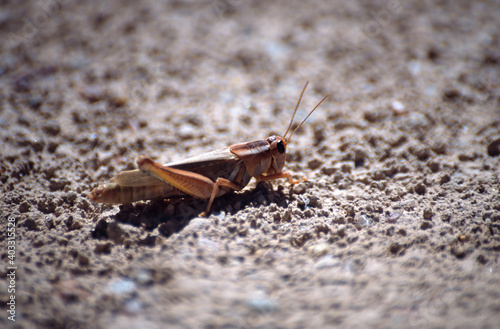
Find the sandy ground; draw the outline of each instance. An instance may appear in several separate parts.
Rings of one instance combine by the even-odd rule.
[[[498,328],[500,321],[500,27],[499,1],[273,1],[218,0],[212,1],[93,1],[49,0],[44,1],[1,1],[0,20],[0,181],[1,327],[24,328]],[[218,198],[208,218],[197,217],[207,204],[194,199],[149,201],[119,206],[92,203],[87,196],[90,191],[120,171],[135,168],[135,157],[144,154],[164,163],[238,143],[284,133],[304,83],[311,81],[297,115],[301,120],[326,93],[332,94],[293,138],[288,148],[287,170],[310,181],[291,187],[286,180],[250,185],[241,192]],[[8,319],[10,309],[15,310],[15,322]],[[15,306],[6,305],[14,296]]]

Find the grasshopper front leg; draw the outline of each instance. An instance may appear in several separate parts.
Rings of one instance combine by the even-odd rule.
[[[298,180],[293,180],[292,176],[290,172],[279,172],[281,173],[277,173],[269,175],[261,175],[257,177],[258,180],[263,181],[267,181],[274,180],[282,178],[287,178],[289,182],[292,186],[304,181],[307,181],[307,178],[302,178]]]
[[[215,182],[205,176],[185,170],[173,168],[159,164],[147,157],[141,156],[137,161],[138,168],[142,171],[155,178],[174,187],[183,192],[196,198],[203,199],[209,199],[205,212],[201,214],[203,216],[208,214],[214,199],[219,196],[221,191],[219,187],[223,186],[238,191],[245,188],[224,178],[219,177]]]

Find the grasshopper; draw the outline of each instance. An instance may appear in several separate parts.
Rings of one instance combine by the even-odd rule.
[[[101,185],[89,193],[89,197],[92,201],[111,204],[118,204],[158,198],[167,198],[190,196],[200,199],[209,200],[203,215],[208,214],[215,198],[223,195],[231,191],[240,191],[247,185],[253,176],[260,181],[265,181],[286,178],[292,186],[307,179],[293,180],[291,173],[282,171],[286,157],[286,148],[293,135],[328,96],[328,94],[319,102],[286,140],[286,136],[291,129],[294,118],[308,84],[308,81],[304,87],[298,101],[288,127],[283,137],[271,136],[265,139],[231,145],[226,148],[206,153],[183,160],[162,165],[145,156],[140,156],[136,161],[138,169],[134,170],[124,171],[112,177],[110,183]]]

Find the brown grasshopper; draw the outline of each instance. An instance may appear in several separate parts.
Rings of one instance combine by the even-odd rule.
[[[111,182],[100,186],[90,192],[89,197],[92,201],[111,204],[126,203],[157,198],[163,198],[182,197],[188,195],[200,199],[209,199],[205,214],[209,212],[214,199],[232,191],[240,191],[247,185],[253,176],[260,181],[268,181],[286,177],[292,186],[308,179],[304,178],[295,181],[289,172],[282,172],[286,157],[286,147],[292,136],[329,95],[325,96],[314,108],[291,134],[285,139],[292,126],[293,120],[307,86],[308,81],[302,91],[288,128],[283,137],[271,136],[265,139],[231,145],[226,148],[206,153],[180,161],[162,165],[145,156],[140,156],[136,162],[139,169],[121,172],[111,178]]]

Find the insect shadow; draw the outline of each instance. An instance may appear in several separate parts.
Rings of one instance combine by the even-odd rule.
[[[133,226],[140,227],[148,231],[154,231],[157,227],[160,234],[167,237],[179,232],[189,224],[190,220],[197,217],[202,213],[206,206],[207,200],[201,200],[188,196],[184,198],[170,199],[166,200],[162,199],[158,199],[121,205],[118,213],[112,217],[118,222],[129,224]],[[266,182],[259,182],[254,189],[246,189],[240,192],[233,192],[216,199],[211,210],[211,214],[217,215],[223,212],[228,215],[233,215],[247,207],[258,207],[263,204],[268,204],[275,203],[281,207],[287,207],[290,202],[294,200],[292,189],[287,196],[282,186],[274,190],[270,183]]]

